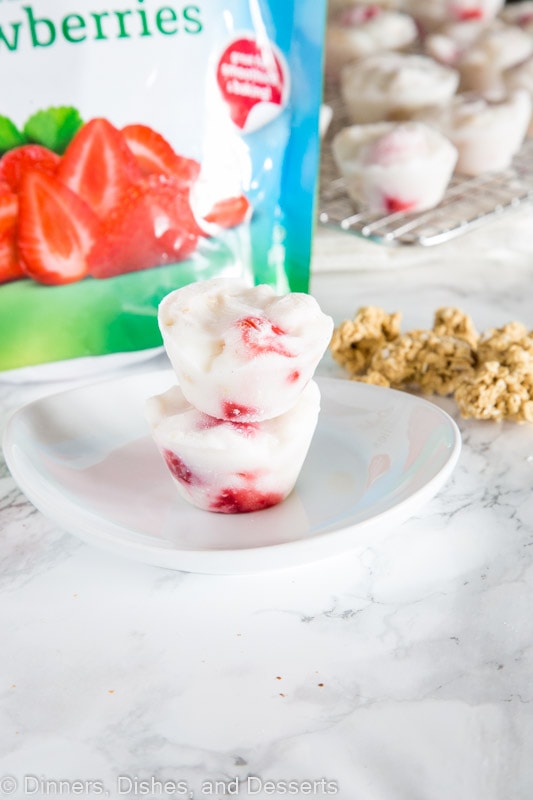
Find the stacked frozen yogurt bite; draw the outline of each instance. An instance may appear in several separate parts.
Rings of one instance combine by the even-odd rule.
[[[224,513],[239,513],[260,510],[281,502],[293,489],[304,461],[316,427],[320,406],[320,392],[312,376],[329,343],[333,330],[333,320],[323,313],[313,296],[302,293],[290,293],[280,296],[268,285],[251,286],[237,279],[216,278],[195,283],[172,292],[163,299],[159,308],[159,325],[167,353],[179,384],[148,400],[146,410],[153,437],[182,496],[192,504],[206,510]]]

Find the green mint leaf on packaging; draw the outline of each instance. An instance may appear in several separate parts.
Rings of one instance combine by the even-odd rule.
[[[0,155],[5,152],[26,142],[25,136],[21,133],[10,119],[4,116],[0,115]]]
[[[47,147],[57,153],[62,154],[77,131],[82,126],[83,121],[78,111],[72,107],[53,107],[37,112],[28,119],[24,127],[24,133],[29,140]]]

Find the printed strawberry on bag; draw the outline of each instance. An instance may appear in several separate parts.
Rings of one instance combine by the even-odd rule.
[[[0,159],[0,180],[7,184],[18,199],[14,237],[9,253],[0,249],[0,282],[27,277],[47,285],[70,283],[87,277],[106,278],[183,259],[193,253],[200,236],[208,236],[207,229],[201,227],[191,208],[190,191],[200,173],[200,162],[177,155],[163,136],[145,125],[130,125],[119,131],[105,118],[93,118],[79,129],[61,157],[41,144],[22,145],[6,152]],[[206,216],[206,222],[223,227],[240,225],[249,216],[250,204],[244,196],[220,200]]]
[[[55,176],[35,169],[29,169],[22,174],[19,196],[18,231],[16,242],[21,259],[20,263],[25,275],[39,282],[50,285],[68,283],[84,278],[88,272],[87,255],[98,238],[100,229],[98,218],[86,203]]]
[[[138,0],[125,9],[94,7],[94,0],[76,0],[75,11],[67,0],[0,1],[0,57],[5,75],[0,103],[0,379],[12,369],[92,356],[162,347],[156,309],[164,296],[174,289],[209,277],[230,276],[271,285],[279,292],[308,290],[314,206],[318,168],[323,39],[327,0],[316,0],[312,16],[297,0],[210,0],[209,4],[159,4],[158,0]]]
[[[126,126],[121,130],[127,145],[133,154],[143,174],[159,174],[175,178],[186,187],[190,187],[199,176],[200,170],[200,164],[196,160],[187,158],[176,154],[168,142],[161,135],[146,125],[136,124]]]
[[[16,230],[18,215],[18,196],[13,192],[8,184],[0,181],[0,282],[11,281],[23,276],[23,272],[16,245]]]

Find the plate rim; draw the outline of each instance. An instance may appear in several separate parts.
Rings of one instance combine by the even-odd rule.
[[[399,526],[410,517],[410,507],[420,507],[419,498],[426,494],[428,500],[435,495],[449,478],[455,468],[462,449],[462,437],[457,423],[444,409],[420,396],[397,390],[336,377],[314,375],[319,387],[344,387],[346,392],[357,391],[369,394],[393,395],[405,402],[430,407],[448,427],[451,434],[451,443],[446,461],[431,477],[407,497],[368,518],[318,532],[313,537],[243,548],[183,549],[162,538],[157,544],[150,543],[151,537],[112,520],[104,520],[89,509],[79,507],[43,478],[36,469],[30,487],[17,458],[17,450],[20,446],[14,437],[15,425],[34,407],[46,402],[106,385],[121,384],[146,378],[152,382],[165,379],[176,381],[171,367],[161,369],[141,371],[102,379],[42,396],[27,403],[13,411],[7,420],[2,437],[2,447],[7,467],[20,490],[39,511],[59,528],[87,543],[122,556],[147,564],[173,570],[203,574],[246,574],[302,565],[338,555],[339,547],[331,547],[331,553],[324,552],[324,542],[345,539],[353,532],[373,528],[393,517]],[[246,566],[246,561],[259,562],[266,553],[273,564],[263,566],[256,564]],[[202,568],[194,563],[203,558],[218,562],[209,568]],[[308,549],[308,557],[302,559],[296,556],[303,549]],[[342,551],[357,549],[358,544],[356,539],[350,547],[340,548]],[[168,556],[178,557],[182,564],[163,563],[173,559]],[[97,520],[98,524],[87,530],[91,520]],[[135,536],[133,540],[125,541],[124,534]],[[62,511],[58,514],[54,513],[59,502]],[[44,481],[45,492],[40,485]]]

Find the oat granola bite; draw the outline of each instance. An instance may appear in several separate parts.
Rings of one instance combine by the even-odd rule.
[[[495,361],[487,361],[456,389],[454,396],[461,414],[465,418],[496,421],[508,420],[516,422],[533,422],[533,374],[510,368]]]
[[[346,369],[352,375],[356,375],[368,369],[373,355],[380,347],[400,336],[400,325],[401,317],[400,313],[388,314],[382,309],[374,306],[366,306],[359,309],[352,320],[347,320],[343,322],[335,329],[331,340],[330,347],[334,360]]]
[[[480,362],[496,361],[510,366],[516,364],[518,359],[533,362],[533,334],[527,331],[526,327],[522,323],[514,321],[499,328],[491,328],[484,332],[479,340],[477,351]]]
[[[332,340],[333,357],[347,368],[353,380],[393,389],[419,391],[428,395],[453,396],[461,415],[465,418],[494,421],[533,422],[533,332],[517,321],[498,328],[492,328],[479,335],[471,318],[457,307],[441,307],[435,311],[433,329],[415,329],[402,334],[399,330],[399,317],[395,315],[394,335],[387,341],[373,329],[370,338],[364,339],[363,310],[370,319],[387,319],[386,312],[381,308],[368,307],[359,311],[360,317],[339,326]]]
[[[437,336],[451,336],[465,341],[470,345],[473,350],[476,350],[479,339],[479,334],[470,316],[458,308],[451,306],[445,306],[437,309],[434,316],[433,331]]]
[[[424,394],[437,394],[443,396],[453,393],[466,374],[472,371],[476,359],[468,342],[451,336],[439,336],[432,331],[422,330],[415,330],[402,335],[388,346],[377,351],[371,360],[370,369],[372,373],[382,375],[394,389],[409,386],[420,389]]]

